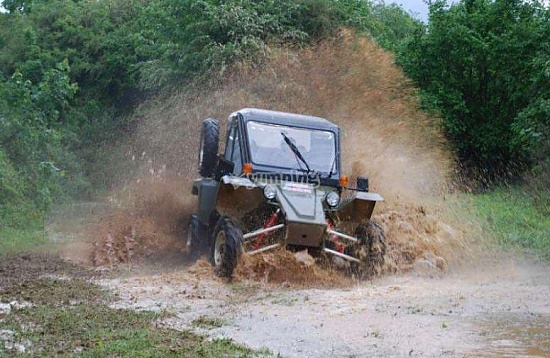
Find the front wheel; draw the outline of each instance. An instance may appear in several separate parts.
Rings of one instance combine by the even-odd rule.
[[[221,217],[216,226],[213,233],[213,242],[211,254],[211,263],[213,264],[215,273],[220,277],[226,278],[230,278],[242,254],[242,240],[243,234],[240,228],[235,225],[229,217]]]
[[[351,268],[352,274],[361,277],[375,275],[380,273],[385,262],[386,244],[384,232],[382,228],[378,222],[372,220],[367,224],[358,226],[355,233],[358,240],[358,242],[348,248],[348,254],[361,260],[361,263],[352,263]]]

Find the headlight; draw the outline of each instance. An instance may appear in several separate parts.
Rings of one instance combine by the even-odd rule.
[[[331,191],[326,196],[326,200],[327,204],[331,207],[335,207],[339,204],[340,198],[339,194],[337,192]]]
[[[276,189],[275,185],[269,184],[264,187],[264,196],[268,199],[270,200],[275,198],[277,190]]]

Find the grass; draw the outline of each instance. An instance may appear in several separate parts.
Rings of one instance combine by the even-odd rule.
[[[222,318],[216,317],[211,317],[203,315],[202,315],[196,319],[192,322],[192,324],[198,327],[209,329],[218,328],[222,327],[225,323],[225,322]]]
[[[260,357],[272,354],[267,351],[255,351],[236,343],[229,339],[209,339],[186,330],[182,331],[174,330],[164,326],[161,321],[168,316],[166,312],[137,311],[126,309],[115,309],[108,306],[113,298],[111,293],[97,285],[90,282],[80,268],[71,266],[61,267],[57,259],[47,256],[21,254],[15,259],[6,256],[2,258],[11,261],[0,268],[5,271],[8,267],[18,266],[17,270],[10,271],[11,279],[0,280],[0,337],[0,357],[170,357]],[[43,277],[53,269],[57,272],[62,267],[64,278]],[[18,302],[7,310],[8,303],[14,301]],[[25,265],[29,265],[28,269],[33,272],[28,275]],[[204,319],[210,324],[220,322]]]
[[[20,252],[34,252],[43,248],[48,241],[43,230],[37,229],[22,229],[0,228],[0,254],[6,254]]]
[[[485,194],[470,195],[475,212],[482,221],[488,234],[493,235],[498,242],[511,249],[520,249],[546,259],[550,259],[550,221],[549,208],[535,204],[529,195],[519,188],[501,188]]]
[[[0,327],[15,332],[13,340],[27,346],[24,354],[6,350],[0,345],[0,355],[15,356],[69,357],[78,352],[80,357],[102,357],[106,356],[129,357],[254,357],[259,355],[255,352],[228,339],[209,340],[188,331],[178,331],[162,327],[158,322],[162,317],[157,313],[145,311],[116,310],[100,304],[79,304],[75,306],[38,306],[19,309],[9,314]]]
[[[293,306],[298,303],[298,298],[294,297],[276,297],[270,302],[273,304],[277,304],[287,306]]]

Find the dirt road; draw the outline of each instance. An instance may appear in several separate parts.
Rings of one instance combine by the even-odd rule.
[[[483,356],[488,357],[550,357],[550,269],[549,265],[507,261],[506,262],[459,269],[440,277],[430,277],[429,273],[384,277],[372,281],[357,283],[348,287],[303,289],[281,285],[275,286],[251,282],[224,283],[212,276],[207,265],[195,265],[185,270],[176,268],[170,271],[153,269],[146,273],[131,273],[125,278],[102,280],[102,284],[120,293],[120,299],[115,306],[154,310],[167,310],[174,314],[165,323],[174,328],[191,327],[212,337],[228,337],[254,348],[268,348],[272,353],[287,357],[400,357],[404,356],[449,357]]]

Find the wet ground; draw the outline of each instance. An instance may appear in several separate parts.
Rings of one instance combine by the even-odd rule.
[[[77,264],[73,264],[62,258],[56,253],[22,253],[14,255],[4,255],[0,256],[0,288],[22,285],[28,281],[34,280],[42,276],[54,275],[61,276],[70,273],[72,277],[79,277],[88,278],[94,275],[99,276],[98,272],[93,272],[86,268]]]
[[[380,278],[337,288],[298,288],[290,282],[276,285],[242,281],[230,283],[220,281],[211,275],[209,264],[201,262],[185,270],[176,268],[171,270],[150,267],[144,270],[133,269],[125,273],[125,278],[101,279],[101,284],[119,292],[120,299],[115,306],[151,310],[167,310],[174,315],[164,323],[173,328],[193,327],[197,331],[213,337],[229,337],[255,348],[265,347],[285,357],[392,357],[413,356],[436,357],[550,357],[550,270],[549,265],[507,261],[458,269],[446,275],[432,275],[426,272]]]
[[[254,348],[266,348],[285,357],[517,357],[550,357],[550,265],[481,248],[477,254],[463,261],[441,267],[436,264],[439,252],[449,258],[460,255],[461,245],[451,245],[460,237],[440,221],[413,207],[406,207],[399,212],[387,211],[380,216],[381,222],[387,226],[389,239],[392,244],[390,267],[383,275],[371,280],[358,282],[334,272],[327,272],[315,266],[303,267],[288,251],[256,256],[236,270],[237,278],[232,282],[224,282],[213,275],[211,266],[205,261],[188,262],[182,252],[167,245],[168,250],[156,250],[151,254],[141,254],[140,238],[149,244],[177,241],[182,235],[165,235],[168,239],[164,240],[158,233],[169,233],[173,225],[160,225],[152,221],[141,221],[139,216],[113,222],[121,225],[106,225],[107,231],[97,230],[93,231],[100,239],[113,234],[127,244],[127,237],[137,238],[131,251],[125,244],[118,252],[133,253],[130,260],[119,260],[118,264],[94,268],[89,258],[94,246],[80,240],[67,239],[60,251],[62,256],[74,262],[82,262],[94,272],[103,274],[92,279],[120,295],[113,307],[169,312],[171,316],[162,323],[168,327],[183,330],[189,328],[213,338],[226,337]],[[0,270],[8,277],[34,276],[39,271],[56,272],[66,270],[68,264],[56,259],[47,264],[40,258],[19,256],[9,263],[0,263]]]

